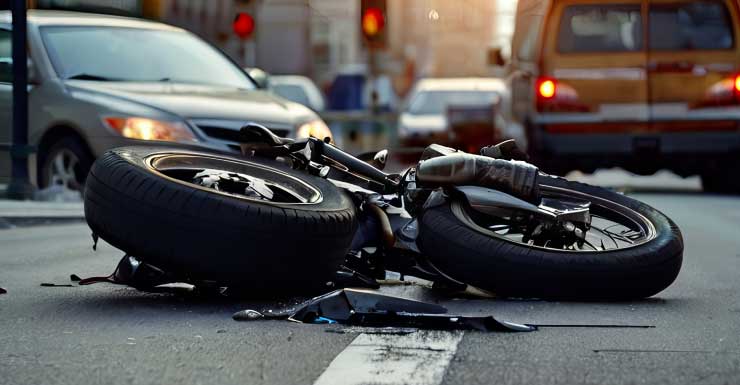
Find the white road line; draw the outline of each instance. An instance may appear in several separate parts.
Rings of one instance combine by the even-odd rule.
[[[338,355],[334,359],[320,377],[315,381],[313,385],[331,385],[338,384],[347,385],[376,384],[393,385],[398,384],[421,385],[437,385],[441,382],[462,338],[464,333],[460,331],[451,332],[435,331],[419,331],[415,333],[403,335],[375,334],[361,334]]]

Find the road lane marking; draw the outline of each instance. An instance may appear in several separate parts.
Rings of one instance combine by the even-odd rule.
[[[338,384],[349,385],[372,384],[394,385],[398,384],[419,385],[435,385],[440,384],[464,334],[462,331],[445,332],[421,330],[415,333],[402,335],[386,334],[361,334],[340,353],[334,359],[320,377],[315,381],[313,385],[331,385]]]

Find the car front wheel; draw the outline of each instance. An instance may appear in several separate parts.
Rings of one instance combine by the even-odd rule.
[[[52,145],[49,150],[41,154],[39,174],[39,185],[42,189],[54,186],[61,186],[66,189],[76,191],[82,191],[88,173],[94,159],[84,145],[77,139],[70,137],[66,137],[59,140]]]

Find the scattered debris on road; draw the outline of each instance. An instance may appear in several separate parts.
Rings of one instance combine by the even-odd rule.
[[[232,317],[233,319],[239,321],[250,321],[265,318],[264,314],[254,310],[249,309],[241,311],[235,313]]]
[[[418,332],[418,329],[414,328],[383,327],[379,328],[348,326],[349,327],[327,328],[324,332],[338,334],[355,334],[384,335],[405,335]]]
[[[655,325],[644,325],[622,324],[530,324],[539,328],[655,328]]]
[[[43,287],[74,287],[74,285],[70,284],[64,284],[46,283],[41,283],[40,286]]]
[[[444,330],[512,331],[517,332],[535,331],[537,327],[496,320],[493,316],[481,317],[472,317],[446,314],[448,310],[443,306],[386,295],[366,290],[348,289],[340,289],[315,298],[303,304],[291,313],[284,311],[275,311],[260,312],[249,309],[235,313],[233,319],[240,321],[267,319],[286,319],[299,323],[330,324],[336,323],[357,326],[386,327],[407,327],[423,329]]]

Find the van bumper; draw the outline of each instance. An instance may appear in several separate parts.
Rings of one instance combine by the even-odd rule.
[[[601,168],[621,167],[636,173],[649,174],[662,169],[669,169],[681,175],[699,174],[705,171],[722,167],[727,162],[738,162],[740,158],[740,131],[704,131],[657,133],[600,133],[596,134],[580,133],[575,134],[563,133],[548,133],[544,129],[535,127],[530,130],[528,135],[529,151],[540,166],[552,163],[553,173],[563,173],[577,169],[588,172]]]

